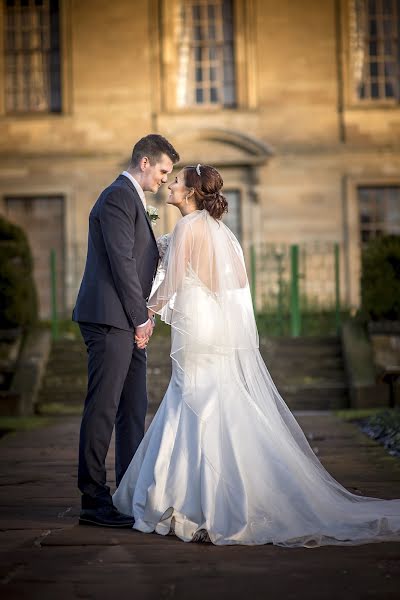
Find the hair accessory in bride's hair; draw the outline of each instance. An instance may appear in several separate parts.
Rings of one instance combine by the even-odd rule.
[[[196,169],[197,174],[200,176],[201,176],[201,174],[200,170],[201,164],[199,164],[201,163],[197,164]]]

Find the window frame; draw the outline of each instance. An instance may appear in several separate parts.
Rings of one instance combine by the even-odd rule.
[[[67,311],[71,311],[74,305],[78,291],[82,275],[83,270],[78,270],[77,264],[76,251],[79,240],[79,231],[77,231],[76,215],[79,205],[79,195],[71,184],[55,183],[37,184],[29,179],[27,175],[21,172],[20,176],[16,178],[14,182],[3,185],[0,196],[0,214],[6,217],[6,204],[5,199],[8,197],[63,197],[63,230],[62,232],[64,244],[63,260],[64,278],[63,284],[64,288],[64,306]],[[86,237],[83,238],[86,244]]]
[[[351,18],[353,7],[355,0],[340,0],[341,17],[342,47],[339,51],[342,64],[343,76],[344,83],[343,87],[345,107],[349,109],[381,109],[400,109],[400,98],[372,98],[362,99],[357,95],[355,81],[352,73],[353,67],[353,55],[351,45],[352,27],[351,22]]]
[[[178,103],[179,108],[194,106],[232,108],[236,107],[236,91],[237,87],[235,77],[232,82],[233,101],[228,103],[224,97],[225,80],[224,53],[226,49],[231,50],[232,67],[236,75],[235,63],[234,14],[233,15],[234,0],[214,0],[211,6],[218,4],[223,14],[223,4],[228,1],[232,12],[232,39],[226,39],[224,33],[224,19],[219,10],[213,10],[214,18],[210,17],[209,13],[206,9],[209,5],[207,0],[186,0],[182,3],[187,5],[185,18],[191,23],[192,27],[204,34],[204,29],[213,27],[215,35],[213,39],[203,39],[194,37],[186,42],[186,48],[192,57],[189,61],[190,66],[195,69],[191,73],[190,79],[186,82],[187,90],[187,95],[191,100],[186,104]],[[181,69],[181,51],[184,47],[178,41],[178,64]],[[197,17],[193,14],[195,4],[199,8]],[[218,100],[212,101],[212,90],[216,93]],[[203,98],[202,102],[195,99],[199,92]],[[200,61],[193,58],[193,52],[200,56]],[[215,53],[215,57],[211,60],[210,55],[211,48]],[[214,72],[214,80],[210,76],[211,68]],[[196,78],[198,73],[202,75],[200,79]],[[182,41],[182,34],[177,37]]]
[[[158,44],[153,52],[157,55],[159,65],[158,68],[160,85],[157,106],[158,112],[171,114],[200,113],[210,113],[257,108],[258,103],[257,94],[257,79],[255,25],[255,0],[249,0],[245,2],[233,0],[234,45],[235,91],[236,102],[234,106],[193,104],[188,106],[179,107],[175,98],[171,91],[176,89],[178,68],[178,57],[177,46],[174,33],[179,19],[180,0],[151,0],[149,9],[156,19],[159,32],[159,39],[154,41]]]
[[[9,112],[6,110],[5,91],[5,51],[4,28],[5,17],[4,0],[0,1],[0,48],[2,49],[0,53],[0,118],[13,121],[16,120],[26,120],[59,119],[66,115],[71,114],[72,110],[71,85],[71,0],[59,0],[59,20],[60,72],[61,98],[61,110],[57,112],[49,111],[33,111]]]
[[[346,300],[350,306],[357,308],[360,304],[360,298],[361,288],[360,284],[361,270],[361,256],[362,250],[361,227],[358,194],[358,188],[363,187],[396,187],[400,186],[400,177],[376,175],[377,176],[345,176],[343,179],[344,196],[343,201],[343,235],[345,251],[345,273],[347,296]]]
[[[235,231],[231,230],[233,234],[237,237],[239,243],[242,243],[243,235],[243,212],[242,189],[239,187],[234,187],[234,185],[228,185],[229,186],[223,188],[223,193],[226,197],[229,193],[233,193],[237,194],[238,202],[239,231],[236,233]],[[227,198],[228,202],[228,215],[229,213],[229,198]],[[224,219],[225,214],[222,217],[223,222],[225,222]],[[228,223],[224,223],[229,227],[230,228]]]

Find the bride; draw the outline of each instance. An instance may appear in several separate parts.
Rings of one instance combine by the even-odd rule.
[[[276,545],[314,547],[330,544],[353,545],[371,542],[400,540],[400,500],[383,500],[353,495],[329,475],[311,449],[300,427],[278,392],[260,355],[257,330],[241,247],[233,234],[220,220],[228,205],[221,191],[223,181],[217,170],[206,165],[184,167],[170,186],[169,203],[179,207],[183,217],[176,225],[159,267],[148,304],[150,314],[157,313],[172,327],[172,376],[165,396],[145,436],[113,497],[117,510],[135,517],[134,528],[142,532],[173,533],[184,541],[208,540],[217,545],[272,543]]]

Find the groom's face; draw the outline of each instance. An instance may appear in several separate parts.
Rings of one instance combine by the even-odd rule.
[[[159,160],[153,165],[151,165],[149,160],[142,159],[142,168],[143,174],[142,187],[144,191],[148,191],[156,193],[161,186],[167,182],[168,175],[172,172],[173,164],[170,158],[164,153]]]

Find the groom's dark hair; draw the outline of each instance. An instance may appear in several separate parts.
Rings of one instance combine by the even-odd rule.
[[[151,165],[156,164],[164,153],[171,159],[174,165],[179,161],[180,157],[178,153],[166,138],[158,134],[149,134],[138,141],[135,145],[132,152],[131,163],[132,167],[137,167],[143,157],[148,157]]]

